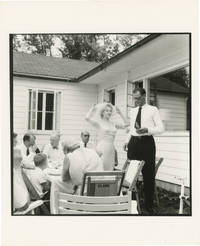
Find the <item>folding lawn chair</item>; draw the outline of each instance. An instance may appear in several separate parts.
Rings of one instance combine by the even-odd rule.
[[[137,185],[138,178],[143,167],[145,162],[143,161],[131,160],[133,161],[126,160],[126,161],[122,169],[124,172],[125,170],[125,177],[122,186],[123,187],[134,193],[135,193],[137,203],[138,211],[140,214],[141,212],[139,197]]]
[[[83,181],[81,189],[81,195],[92,196],[116,196],[120,195],[122,185],[125,173],[122,171],[104,171],[100,172],[86,172],[83,177]]]
[[[160,157],[156,157],[155,168],[155,179],[158,172],[158,170],[164,159],[165,158]],[[159,202],[158,191],[156,183],[156,179],[155,182],[155,198],[158,208],[160,204]],[[139,176],[139,177],[138,181],[142,183],[143,183],[143,177],[141,173]]]
[[[130,192],[125,196],[106,196],[101,197],[87,196],[81,196],[62,193],[57,191],[55,195],[57,200],[56,205],[56,214],[97,214],[101,215],[108,214],[130,214],[131,212],[131,192]]]
[[[22,171],[22,176],[24,180],[26,186],[28,190],[31,197],[31,200],[36,201],[41,200],[41,198],[32,184],[30,180],[24,171],[23,169]],[[50,214],[49,210],[45,204],[44,205],[44,200],[40,207],[38,207],[37,211],[36,209],[36,214],[38,210],[41,209],[42,213],[46,215]]]

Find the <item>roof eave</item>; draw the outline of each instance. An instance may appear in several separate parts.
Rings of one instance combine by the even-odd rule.
[[[152,34],[148,36],[130,47],[126,49],[120,53],[109,59],[103,63],[99,65],[91,70],[84,74],[77,78],[79,82],[97,73],[118,60],[122,57],[126,56],[128,54],[134,50],[135,50],[140,47],[152,40],[163,34]]]
[[[29,74],[25,73],[13,72],[13,76],[22,77],[26,77],[36,79],[52,80],[56,81],[54,80],[65,82],[78,82],[78,79],[76,78],[67,78],[61,77],[47,76],[43,75]]]

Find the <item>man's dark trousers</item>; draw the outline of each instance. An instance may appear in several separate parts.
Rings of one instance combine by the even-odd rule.
[[[154,191],[155,181],[155,157],[156,153],[155,142],[153,136],[138,136],[140,137],[135,136],[131,136],[131,138],[128,144],[128,151],[127,156],[129,160],[144,160],[145,162],[144,166],[142,170],[144,185],[145,205],[146,209],[153,208]]]

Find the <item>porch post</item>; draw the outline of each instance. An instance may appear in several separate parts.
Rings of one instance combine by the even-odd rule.
[[[146,91],[146,102],[149,103],[150,99],[150,83],[149,79],[145,78],[143,80],[143,87]]]

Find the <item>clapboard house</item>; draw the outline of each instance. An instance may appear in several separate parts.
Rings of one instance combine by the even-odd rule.
[[[14,131],[18,133],[20,141],[25,132],[29,130],[34,132],[41,147],[48,142],[51,132],[57,130],[61,132],[63,140],[66,136],[71,136],[79,138],[81,130],[86,129],[90,131],[91,135],[91,140],[95,145],[96,137],[96,132],[84,119],[86,113],[93,104],[98,102],[109,101],[119,106],[123,113],[129,117],[130,108],[134,106],[134,101],[132,96],[132,92],[135,87],[144,87],[147,92],[147,102],[159,108],[166,130],[162,135],[156,136],[157,156],[164,157],[164,161],[158,172],[157,178],[160,184],[168,189],[175,190],[179,177],[185,178],[187,186],[189,186],[190,160],[189,145],[190,147],[190,93],[189,68],[190,64],[189,55],[189,35],[185,34],[152,34],[102,64],[77,60],[49,57],[38,55],[13,52],[13,86],[14,90],[13,107],[13,119]],[[116,146],[120,165],[123,164],[126,158],[126,154],[122,149],[126,133],[124,129],[117,132],[116,141]]]

